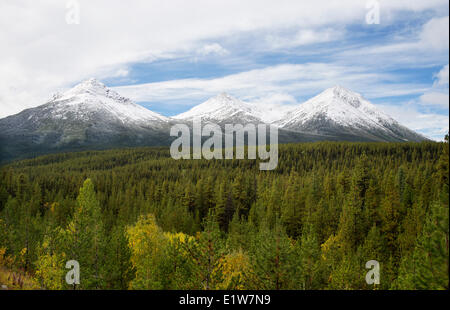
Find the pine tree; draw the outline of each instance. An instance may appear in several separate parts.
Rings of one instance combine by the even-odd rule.
[[[128,289],[128,284],[132,279],[133,275],[131,261],[130,262],[131,253],[126,235],[125,228],[117,224],[108,235],[107,240],[108,245],[105,249],[105,258],[101,273],[104,274],[105,288],[110,289]]]
[[[289,179],[288,184],[283,196],[281,211],[281,220],[286,228],[287,235],[293,238],[296,238],[300,235],[302,227],[302,217],[304,210],[302,210],[301,205],[299,194],[297,191],[298,185],[293,174]]]
[[[78,206],[74,214],[73,219],[69,224],[67,229],[68,247],[66,254],[69,260],[75,260],[79,262],[81,271],[80,272],[81,276],[80,285],[82,289],[98,289],[104,287],[104,280],[101,271],[104,261],[104,252],[106,245],[106,240],[102,221],[100,205],[96,197],[93,183],[90,179],[86,179],[80,189],[80,193],[77,199]]]
[[[164,289],[198,289],[200,288],[195,280],[195,272],[196,268],[194,260],[186,249],[192,249],[195,245],[195,238],[182,233],[165,233],[165,240],[162,257],[164,258],[159,263],[158,268],[158,274],[161,279],[161,284]]]
[[[310,225],[305,231],[302,235],[300,240],[296,244],[296,251],[298,254],[298,261],[297,265],[299,269],[297,273],[299,276],[298,282],[300,283],[299,288],[304,290],[319,289],[320,287],[320,259],[321,253],[319,244],[317,240],[316,235],[312,226]]]
[[[217,280],[214,276],[214,272],[220,260],[224,255],[225,244],[218,224],[214,219],[214,214],[210,211],[203,225],[205,230],[196,235],[196,244],[192,247],[187,246],[185,249],[193,259],[195,263],[194,275],[194,279],[196,279],[197,287],[207,290],[213,289]]]
[[[279,290],[284,289],[294,289],[298,284],[299,278],[295,267],[296,261],[292,244],[280,224],[279,218],[277,219],[273,232],[268,228],[267,224],[263,225],[258,233],[254,237],[250,251],[251,264],[251,274],[248,276],[251,289]]]
[[[414,289],[443,289],[448,290],[449,278],[449,211],[448,206],[434,204],[423,230],[422,234],[418,239],[415,250],[413,254],[414,266],[415,271],[413,277]]]
[[[399,255],[398,250],[398,243],[397,238],[399,233],[399,229],[400,223],[402,217],[402,213],[399,194],[394,184],[393,177],[394,176],[390,175],[387,182],[386,187],[386,191],[385,196],[382,202],[380,215],[382,220],[381,230],[386,239],[387,243],[387,247],[390,253],[395,256]]]
[[[218,223],[222,231],[227,232],[229,223],[233,217],[234,211],[234,207],[233,203],[232,194],[228,190],[224,182],[220,184],[220,185],[216,195],[215,210],[214,212],[216,220]]]

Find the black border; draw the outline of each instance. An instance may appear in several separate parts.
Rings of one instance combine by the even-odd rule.
[[[364,291],[360,290],[346,291],[319,290],[307,291],[193,291],[167,290],[161,291],[89,290],[68,290],[58,291],[36,290],[31,291],[3,290],[0,294],[0,305],[4,306],[6,298],[11,300],[15,306],[23,302],[39,302],[43,306],[52,305],[62,310],[67,306],[75,306],[79,309],[90,307],[94,304],[104,307],[105,303],[111,303],[118,307],[121,303],[129,308],[148,309],[224,309],[240,308],[245,309],[249,308],[254,309],[314,309],[344,307],[354,307],[360,309],[375,308],[384,310],[385,307],[391,307],[400,302],[399,307],[403,308],[407,306],[418,306],[424,299],[433,304],[440,302],[448,302],[450,295],[450,290],[438,291],[394,291],[372,290]],[[225,305],[220,301],[224,295],[269,295],[271,300],[270,304],[234,305],[230,304]],[[200,305],[179,305],[179,299],[187,295],[197,297],[214,297],[215,302],[210,308]]]

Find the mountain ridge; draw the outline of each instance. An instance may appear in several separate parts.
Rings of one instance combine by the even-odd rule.
[[[260,122],[260,118],[253,113],[253,108],[251,103],[248,103],[238,99],[224,92],[223,92],[216,96],[211,98],[206,101],[195,106],[187,111],[171,117],[176,120],[192,121],[195,117],[199,117],[208,122],[214,122],[223,123],[227,121],[232,122],[233,119],[237,119],[245,121],[245,123]]]
[[[169,145],[174,138],[170,137],[170,127],[176,123],[185,123],[191,126],[193,117],[201,116],[204,123],[214,122],[222,125],[228,123],[270,123],[279,127],[279,143],[323,141],[422,141],[428,139],[401,125],[389,116],[380,111],[372,104],[359,94],[338,86],[326,90],[289,111],[276,121],[264,120],[266,114],[271,113],[253,103],[245,102],[225,93],[213,97],[185,112],[173,117],[167,117],[138,105],[128,98],[122,96],[95,79],[89,79],[78,84],[64,93],[54,95],[51,100],[40,106],[24,110],[17,114],[0,119],[0,143],[2,154],[0,160],[13,158],[34,156],[53,152],[122,147]]]
[[[32,156],[44,154],[51,152],[83,150],[88,149],[104,149],[114,147],[119,147],[153,145],[164,145],[166,138],[163,132],[168,131],[170,126],[169,119],[155,112],[149,110],[120,95],[94,79],[90,79],[77,85],[64,93],[55,95],[50,101],[40,106],[24,110],[17,114],[0,119],[0,142],[2,154],[0,159]]]
[[[407,128],[380,110],[361,95],[339,85],[324,90],[324,91],[301,104],[294,107],[273,121],[266,121],[263,115],[268,113],[254,104],[237,99],[225,93],[213,97],[183,113],[177,115],[172,118],[184,121],[191,121],[196,117],[202,117],[205,121],[222,124],[227,123],[236,123],[236,119],[244,123],[265,123],[275,125],[281,129],[298,132],[338,138],[345,140],[357,141],[359,137],[369,141],[416,141],[427,140],[427,138]]]
[[[416,141],[427,140],[427,138],[411,130],[397,122],[397,121],[377,108],[360,94],[347,89],[341,86],[334,86],[309,99],[296,108],[287,113],[286,118],[277,122],[277,125],[281,128],[297,131],[304,131],[319,134],[332,134],[338,132],[364,137],[364,136],[375,141]]]

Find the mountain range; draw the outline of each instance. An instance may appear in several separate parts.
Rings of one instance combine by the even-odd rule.
[[[167,117],[147,109],[122,96],[95,79],[89,79],[61,94],[54,95],[50,101],[38,107],[27,109],[15,115],[0,119],[0,131],[1,161],[35,156],[54,152],[141,146],[169,145],[174,138],[169,136],[171,125],[178,123],[191,124],[192,118],[201,117],[202,121],[223,124],[269,123],[279,127],[279,143],[332,140],[336,141],[422,141],[428,139],[407,128],[379,110],[359,94],[339,86],[327,89],[318,95],[280,115],[274,119],[275,114],[254,103],[244,102],[225,93],[220,94],[194,107],[188,111],[172,117]]]

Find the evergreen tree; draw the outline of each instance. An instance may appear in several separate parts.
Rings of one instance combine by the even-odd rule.
[[[80,189],[80,193],[77,199],[78,206],[71,221],[68,226],[67,231],[68,248],[66,253],[69,260],[75,260],[79,262],[81,279],[80,287],[84,289],[99,289],[104,287],[104,279],[101,271],[105,261],[104,253],[106,245],[106,241],[103,224],[102,225],[101,209],[94,190],[94,185],[91,179],[86,179]]]
[[[252,264],[251,269],[252,273],[248,276],[250,280],[250,287],[253,289],[277,290],[284,289],[294,289],[298,284],[299,278],[296,272],[295,263],[295,256],[291,242],[277,220],[273,232],[264,224],[259,231],[254,237],[250,251],[250,256]]]

